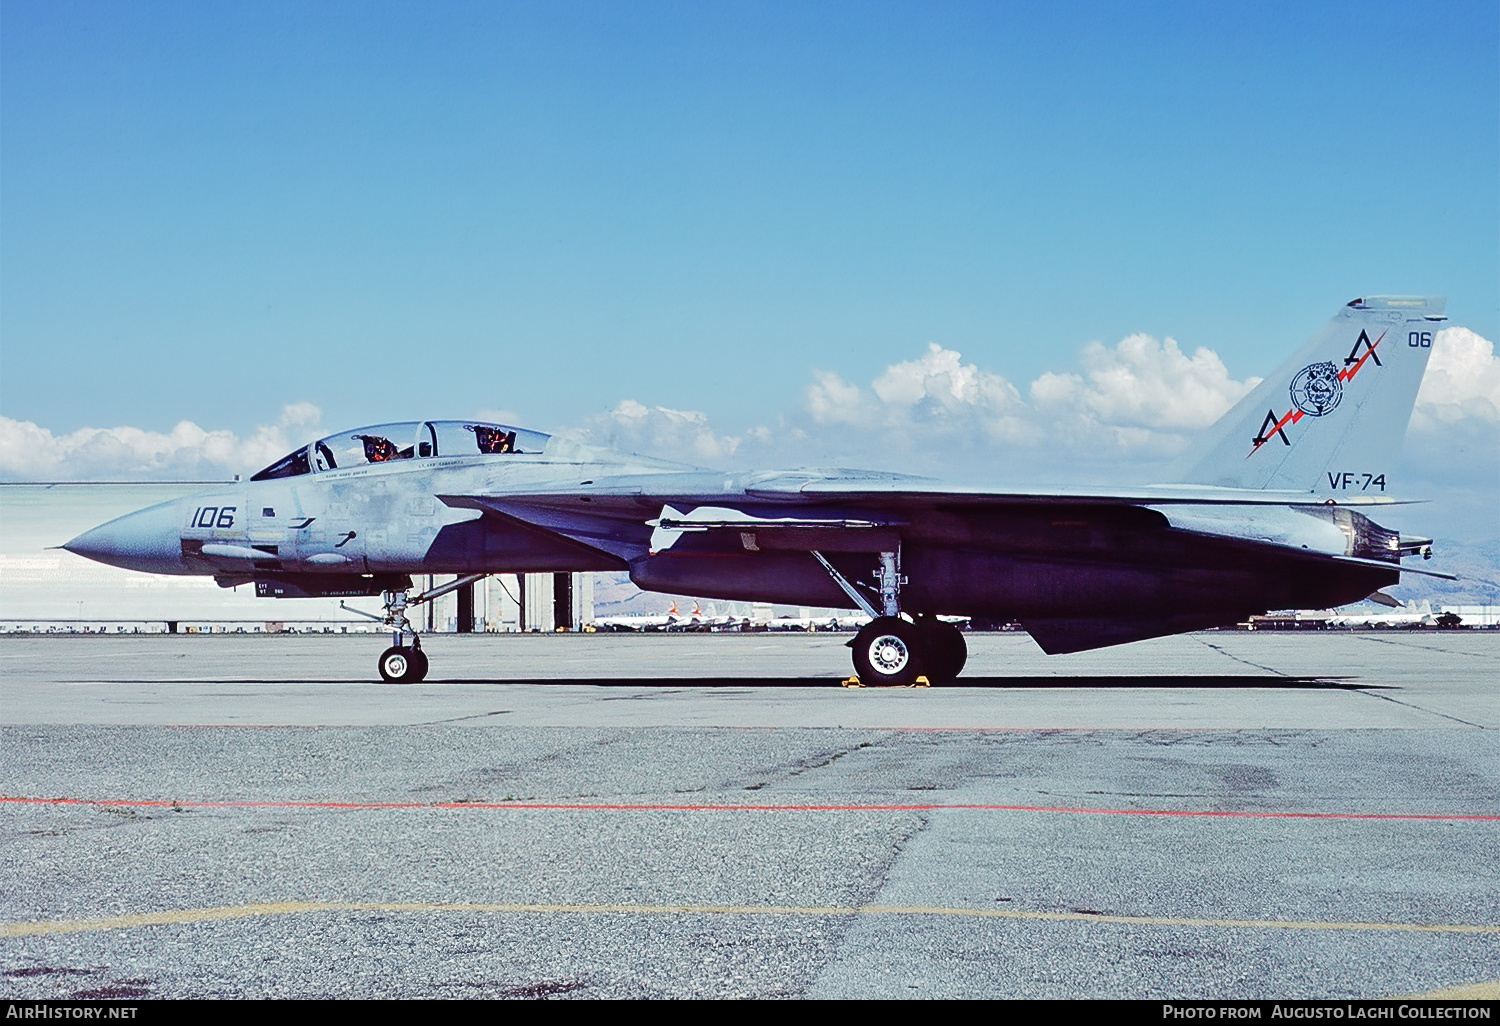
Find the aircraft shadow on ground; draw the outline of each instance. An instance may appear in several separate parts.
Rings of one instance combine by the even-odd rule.
[[[979,690],[1198,689],[1364,690],[1391,690],[1391,686],[1371,684],[1344,677],[1302,677],[1267,674],[1263,675],[1091,675],[1067,676],[964,676],[936,687],[946,690],[961,689]],[[827,676],[793,676],[789,677],[643,677],[594,679],[570,678],[431,678],[421,684],[389,684],[393,689],[427,685],[528,685],[540,687],[593,687],[631,689],[839,689],[844,679]],[[151,684],[174,683],[220,686],[247,685],[351,685],[382,682],[356,679],[250,678],[115,679],[112,684]],[[852,690],[899,691],[913,688],[872,686]],[[81,679],[57,683],[91,683],[98,678]]]
[[[1214,675],[1000,676],[963,676],[952,682],[937,686],[946,689],[1110,689],[1159,688],[1240,689],[1263,688],[1327,690],[1371,690],[1380,687],[1341,677],[1293,677],[1268,675]],[[628,688],[835,688],[843,687],[841,679],[826,677],[641,677],[643,678],[512,680],[490,679],[477,680],[464,679],[432,680],[427,683],[462,684],[531,684],[541,686],[584,686]],[[858,690],[911,690],[906,688],[871,687]]]

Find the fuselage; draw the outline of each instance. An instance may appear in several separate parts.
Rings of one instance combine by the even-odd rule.
[[[211,575],[227,585],[253,582],[266,597],[379,593],[408,575],[624,570],[644,589],[713,598],[845,608],[850,601],[811,553],[817,550],[851,581],[869,583],[876,567],[875,550],[894,547],[900,551],[904,609],[923,613],[1048,622],[1106,618],[1208,626],[1274,608],[1329,607],[1355,601],[1397,580],[1397,568],[1340,561],[1334,557],[1381,557],[1391,537],[1357,513],[1317,506],[1249,506],[1041,501],[1004,508],[912,500],[875,504],[809,500],[804,482],[842,479],[840,472],[721,473],[548,439],[533,452],[439,454],[324,468],[225,485],[120,518],[67,543],[70,550],[104,562],[152,573]],[[652,525],[665,508],[722,507],[768,521],[791,513],[866,526],[862,529],[707,530],[685,534],[666,551],[652,551]],[[900,481],[896,475],[867,475],[869,481]]]
[[[939,616],[1018,621],[1048,653],[1075,651],[1216,626],[1272,609],[1347,605],[1400,581],[1402,557],[1431,554],[1430,539],[1404,539],[1358,511],[1392,501],[1396,456],[1444,313],[1441,297],[1372,296],[1347,302],[1326,326],[1237,402],[1181,459],[1166,483],[1123,492],[950,486],[920,478],[845,470],[724,473],[593,448],[517,427],[462,421],[402,422],[338,433],[296,449],[249,479],[127,516],[76,538],[65,547],[94,559],[148,572],[211,575],[225,586],[252,583],[262,597],[382,595],[395,644],[380,661],[385,679],[420,680],[427,666],[405,618],[405,607],[494,572],[625,571],[642,589],[720,599],[859,609],[869,620],[852,645],[857,675],[884,683],[911,684],[923,671],[950,680],[964,664],[962,637]],[[408,597],[412,574],[455,574],[455,581]]]

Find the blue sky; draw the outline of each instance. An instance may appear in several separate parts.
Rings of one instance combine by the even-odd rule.
[[[581,424],[624,401],[705,413],[727,433],[743,431],[797,406],[817,370],[865,383],[934,342],[1019,383],[1072,367],[1082,347],[1141,332],[1215,350],[1236,380],[1267,372],[1346,300],[1366,292],[1448,294],[1454,324],[1500,337],[1500,34],[1495,3],[1020,4],[788,3],[77,3],[4,0],[0,27],[0,414],[60,433],[119,424],[166,432],[180,421],[246,434],[298,401],[318,406],[324,426],[505,410],[544,430]]]

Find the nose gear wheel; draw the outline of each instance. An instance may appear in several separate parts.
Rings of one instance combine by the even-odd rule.
[[[415,683],[424,679],[428,669],[428,660],[424,652],[419,648],[403,646],[392,646],[383,652],[378,661],[378,669],[383,680],[392,683]]]

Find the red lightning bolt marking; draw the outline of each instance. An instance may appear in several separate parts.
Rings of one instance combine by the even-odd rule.
[[[1272,430],[1266,433],[1260,442],[1256,444],[1246,458],[1253,456],[1256,451],[1278,433],[1282,432],[1284,427],[1290,423],[1295,424],[1303,418],[1304,414],[1300,409],[1294,408],[1275,425]]]
[[[1386,332],[1383,332],[1374,342],[1367,347],[1367,351],[1354,365],[1339,372],[1337,376],[1341,381],[1351,381],[1369,358],[1373,355],[1375,350],[1383,339]]]
[[[1246,458],[1253,456],[1256,451],[1289,424],[1294,424],[1300,421],[1304,415],[1303,411],[1295,408],[1278,422],[1273,429],[1264,435],[1261,442],[1256,444]],[[1342,381],[1352,381],[1359,371],[1373,354],[1387,332],[1383,332],[1374,342],[1369,345],[1365,354],[1352,366],[1338,372],[1337,378]]]

